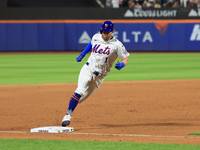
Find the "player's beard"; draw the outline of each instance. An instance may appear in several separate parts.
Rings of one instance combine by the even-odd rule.
[[[104,41],[106,41],[110,40],[111,36],[107,35],[103,34],[105,35],[102,34],[102,37]]]

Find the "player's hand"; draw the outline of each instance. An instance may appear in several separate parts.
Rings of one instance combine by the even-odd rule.
[[[116,61],[118,62],[115,64],[115,68],[119,70],[121,70],[125,65],[125,63],[123,62]]]
[[[76,59],[77,62],[81,62],[81,60],[85,57],[85,53],[82,52]]]

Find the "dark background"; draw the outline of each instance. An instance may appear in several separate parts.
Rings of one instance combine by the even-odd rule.
[[[128,8],[125,7],[116,9],[110,8],[102,8],[97,4],[95,0],[0,0],[0,20],[53,20],[57,20],[61,19],[65,20],[76,19],[82,20],[87,19],[96,20],[103,19],[101,20],[120,19],[126,20],[149,19],[200,19],[200,16],[194,17],[188,17],[188,15],[191,10],[191,8],[166,8],[169,9],[176,9],[178,10],[177,17],[170,18],[170,17],[163,18],[161,17],[153,18],[137,17],[124,17],[124,15],[128,9]],[[145,9],[149,9],[151,8],[147,8]],[[159,8],[162,9],[164,8]]]
[[[96,2],[95,0],[7,0],[7,6],[10,7],[99,7],[99,6]]]

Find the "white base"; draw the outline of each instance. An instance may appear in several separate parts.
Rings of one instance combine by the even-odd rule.
[[[30,129],[32,130],[29,132],[34,133],[60,133],[73,132],[74,130],[74,128],[72,127],[66,127],[54,126],[51,126],[47,127],[42,127]]]

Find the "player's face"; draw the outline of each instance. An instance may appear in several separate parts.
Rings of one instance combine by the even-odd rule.
[[[106,41],[110,40],[111,36],[112,38],[112,33],[114,32],[110,32],[102,31],[102,37],[104,41]]]

